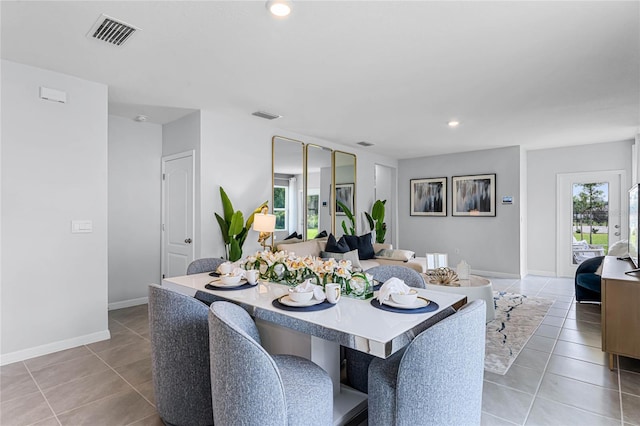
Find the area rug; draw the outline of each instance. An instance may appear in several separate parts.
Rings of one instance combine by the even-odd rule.
[[[554,301],[550,299],[535,297],[530,297],[519,294],[503,292],[494,292],[495,319],[486,324],[485,370],[491,372],[502,375],[506,374],[508,369],[539,326]]]

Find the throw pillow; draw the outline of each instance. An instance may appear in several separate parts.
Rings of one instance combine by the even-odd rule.
[[[358,249],[359,259],[362,260],[372,259],[376,256],[372,244],[371,233],[366,234],[361,236],[345,235],[343,237],[351,250]]]
[[[315,239],[323,238],[327,237],[327,233],[326,230],[324,230],[322,231],[315,236]]]
[[[297,239],[302,239],[302,236],[300,235],[298,235],[297,231],[294,231],[294,232],[285,238],[284,239],[284,240]]]
[[[314,240],[304,242],[289,244],[281,244],[278,246],[278,250],[285,250],[289,253],[296,253],[294,254],[301,257],[310,256],[318,256],[319,252],[320,252],[318,242]]]
[[[362,267],[359,261],[359,257],[357,249],[344,253],[338,253],[322,251],[320,256],[323,258],[333,258],[337,260],[347,260],[351,261],[353,271],[358,272],[362,270]]]
[[[376,258],[382,259],[397,260],[405,262],[409,260],[414,257],[415,253],[413,251],[396,249],[383,249],[376,252],[375,257]]]
[[[344,238],[344,236],[339,239],[341,240],[336,241],[334,234],[330,234],[328,238],[327,243],[325,249],[326,252],[337,253],[346,253],[352,250]]]

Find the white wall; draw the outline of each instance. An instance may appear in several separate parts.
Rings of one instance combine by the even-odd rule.
[[[450,266],[455,266],[462,259],[467,261],[474,272],[495,276],[520,277],[520,186],[520,147],[515,147],[497,149],[403,160],[399,161],[398,194],[399,248],[413,250],[417,256],[423,256],[427,252],[435,252],[448,253]],[[452,217],[451,212],[451,176],[481,174],[496,173],[496,217]],[[441,177],[448,177],[447,204],[448,217],[432,217],[410,216],[410,179]],[[502,196],[513,195],[513,205],[501,205]]]
[[[161,212],[160,208],[161,182],[162,126],[157,124],[137,122],[133,120],[109,115],[108,151],[109,155],[108,178],[109,183],[108,214],[109,227],[108,238],[109,267],[108,288],[109,309],[116,309],[143,303],[147,301],[147,284],[160,282],[160,268]]]
[[[2,147],[2,300],[1,364],[7,363],[107,338],[109,334],[107,328],[107,86],[57,73],[2,60],[2,112],[1,125]],[[38,99],[40,85],[67,92],[67,103],[63,104]],[[73,219],[92,220],[93,233],[71,234],[71,223]]]
[[[557,174],[565,173],[618,170],[625,170],[628,181],[623,184],[623,189],[631,187],[632,165],[632,148],[633,141],[618,142],[529,151],[527,155],[527,162],[528,224],[527,228],[528,240],[527,248],[528,256],[528,269],[529,273],[541,275],[556,275],[556,215],[557,209],[556,196]]]

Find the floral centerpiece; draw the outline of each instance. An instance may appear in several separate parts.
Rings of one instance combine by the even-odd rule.
[[[299,257],[286,251],[272,252],[265,251],[256,253],[246,258],[242,264],[245,269],[254,269],[259,271],[261,279],[290,285],[297,285],[310,278],[312,283],[323,287],[329,283],[340,283],[343,295],[361,298],[367,298],[373,295],[372,278],[363,272],[353,272],[351,260],[322,259],[314,256]]]

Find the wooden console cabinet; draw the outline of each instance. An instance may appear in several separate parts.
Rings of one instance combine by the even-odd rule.
[[[601,295],[602,299],[601,314],[602,336],[602,350],[609,354],[609,368],[613,370],[613,355],[616,354],[640,359],[640,272],[630,275],[624,274],[633,268],[633,264],[629,261],[618,260],[615,256],[605,256],[601,284]]]

